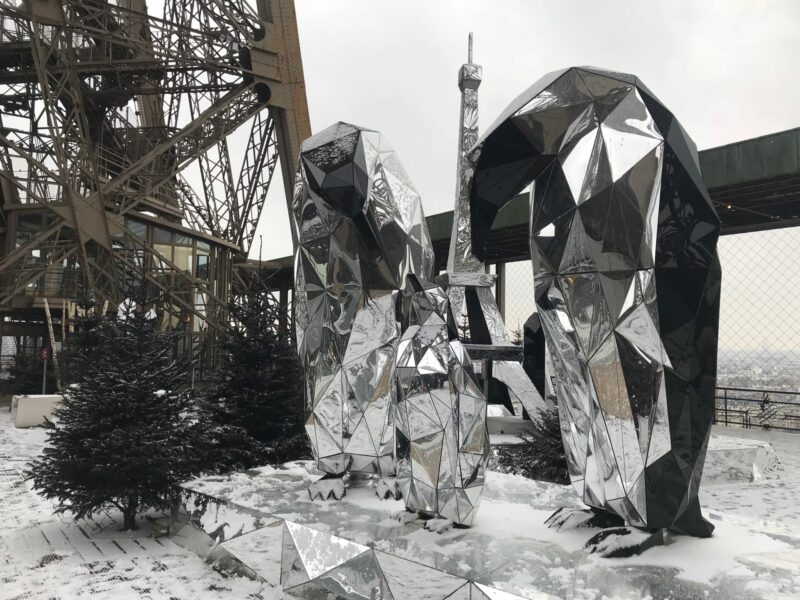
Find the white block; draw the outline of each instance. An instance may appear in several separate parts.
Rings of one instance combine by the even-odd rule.
[[[16,395],[12,397],[11,415],[13,424],[19,428],[40,426],[44,424],[45,418],[52,419],[53,409],[61,403],[63,399],[63,395]]]
[[[712,435],[710,439],[703,474],[703,484],[726,483],[734,481],[755,481],[780,478],[783,468],[780,460],[773,447],[769,442],[753,439],[720,435]]]

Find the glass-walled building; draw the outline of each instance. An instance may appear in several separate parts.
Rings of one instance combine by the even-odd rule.
[[[237,247],[221,239],[190,229],[161,217],[138,212],[122,217],[110,217],[108,222],[114,257],[104,275],[114,286],[116,298],[130,297],[156,311],[160,328],[180,333],[176,353],[180,356],[191,357],[196,365],[193,378],[202,377],[204,369],[214,362],[213,344],[208,343],[223,315],[228,298],[231,273],[231,257],[238,251]],[[6,371],[12,355],[18,353],[37,354],[54,342],[57,350],[73,328],[75,318],[87,303],[96,300],[99,309],[109,314],[116,314],[117,301],[89,298],[84,288],[81,264],[73,229],[64,228],[56,241],[28,251],[19,269],[2,272],[2,288],[13,291],[0,300],[0,378]],[[4,224],[0,233],[0,248],[7,257],[32,239],[46,234],[55,220],[52,211],[18,204],[2,211]],[[100,262],[108,255],[93,245],[87,245],[88,260]],[[52,341],[47,324],[47,310],[50,314],[53,330]]]

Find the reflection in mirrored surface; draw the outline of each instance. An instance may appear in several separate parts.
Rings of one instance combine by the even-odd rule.
[[[720,515],[728,534],[715,541],[679,539],[664,552],[647,552],[633,560],[588,557],[582,546],[589,532],[572,535],[555,535],[542,524],[542,518],[560,506],[576,507],[579,503],[570,488],[493,472],[484,487],[479,518],[470,529],[454,529],[440,535],[424,530],[420,520],[401,526],[389,516],[404,508],[402,501],[378,500],[370,487],[353,487],[342,501],[334,504],[310,501],[306,489],[312,463],[295,463],[279,469],[267,468],[201,478],[183,486],[185,507],[211,525],[214,514],[231,523],[251,523],[251,515],[259,515],[260,525],[218,545],[217,549],[228,549],[272,584],[280,584],[283,520],[319,531],[320,546],[328,542],[338,549],[343,538],[373,553],[392,598],[427,600],[471,597],[463,594],[463,585],[480,584],[484,591],[498,588],[528,599],[570,598],[586,594],[632,600],[650,596],[656,598],[708,598],[721,600],[740,596],[744,586],[767,577],[785,577],[784,563],[772,561],[776,552],[793,552],[787,544],[759,533],[764,514],[743,522],[740,518]],[[304,586],[309,598],[329,591],[322,587],[311,590],[316,581],[304,579],[305,568],[291,542],[288,546],[284,567],[289,568],[297,558],[295,587]],[[697,555],[709,552],[722,553],[712,565],[702,565],[703,582],[679,571],[695,572]],[[741,569],[739,560],[747,564],[762,564],[768,570],[756,573]],[[730,537],[754,540],[754,547],[729,544]],[[712,487],[706,502],[725,490]],[[611,500],[622,512],[625,499]],[[559,576],[554,577],[554,564],[560,564]],[[356,558],[344,552],[345,563]],[[230,511],[242,511],[242,517],[232,516]],[[171,524],[177,534],[181,524]],[[783,527],[790,535],[791,523]]]
[[[397,480],[408,510],[430,513],[462,525],[472,525],[482,495],[489,445],[486,417],[487,404],[477,384],[471,363],[458,340],[447,296],[442,289],[410,274],[404,300],[404,319],[405,331],[400,342],[396,362],[397,397],[395,424],[397,428]]]
[[[716,254],[719,220],[701,178],[694,145],[675,118],[635,76],[586,68],[572,68],[545,76],[513,102],[472,151],[475,172],[470,192],[474,254],[482,259],[486,237],[498,209],[531,184],[530,241],[538,312],[554,365],[559,414],[572,484],[586,504],[621,515],[631,524],[649,528],[670,528],[697,536],[709,536],[714,527],[701,516],[697,493],[710,430],[715,382],[720,270]]]
[[[340,122],[303,142],[293,204],[293,219],[298,241],[295,257],[296,324],[298,349],[306,374],[306,428],[319,469],[335,476],[349,470],[390,476],[394,470],[394,433],[390,415],[395,392],[391,382],[394,350],[401,334],[394,307],[407,272],[429,277],[433,268],[433,252],[419,196],[391,146],[376,132]]]

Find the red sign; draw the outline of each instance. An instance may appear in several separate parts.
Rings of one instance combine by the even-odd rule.
[[[41,350],[41,357],[43,361],[48,361],[50,358],[50,351],[49,347],[43,347]]]

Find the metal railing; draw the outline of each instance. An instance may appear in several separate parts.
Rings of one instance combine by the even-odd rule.
[[[746,388],[718,387],[716,391],[714,420],[716,424],[749,429],[775,430],[793,432],[800,432],[800,392],[794,392]]]

